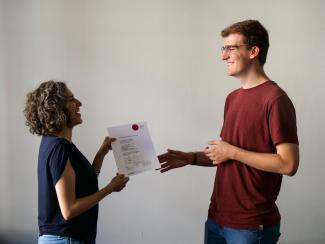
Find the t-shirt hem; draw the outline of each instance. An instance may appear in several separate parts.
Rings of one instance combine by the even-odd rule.
[[[233,222],[222,220],[220,218],[212,216],[213,215],[209,214],[208,217],[212,219],[213,219],[214,222],[220,225],[231,228],[246,229],[259,229],[262,224],[264,228],[265,228],[273,226],[279,224],[281,220],[281,218],[279,218],[272,220],[266,222],[265,220],[261,220],[261,221],[256,220],[253,222],[242,222],[242,223],[238,221],[239,222]]]

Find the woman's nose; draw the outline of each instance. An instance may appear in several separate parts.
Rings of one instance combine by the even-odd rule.
[[[76,98],[78,106],[81,107],[82,105],[81,101],[77,99]]]

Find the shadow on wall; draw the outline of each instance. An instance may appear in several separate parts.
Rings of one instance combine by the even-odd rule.
[[[31,232],[13,231],[5,231],[7,232],[1,231],[0,234],[0,243],[3,244],[34,244],[38,242],[38,236],[37,232]]]

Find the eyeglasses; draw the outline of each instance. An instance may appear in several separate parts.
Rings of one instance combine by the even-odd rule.
[[[222,53],[224,52],[228,54],[229,53],[232,51],[233,51],[242,46],[250,46],[247,44],[243,44],[241,45],[226,45],[221,47],[221,51]]]

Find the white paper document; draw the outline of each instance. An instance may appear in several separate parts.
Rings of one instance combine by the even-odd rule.
[[[119,173],[127,175],[132,175],[140,173],[148,170],[155,169],[159,168],[160,166],[149,132],[146,122],[140,122],[136,123],[111,127],[108,127],[108,135],[117,139],[112,144],[112,149]]]

